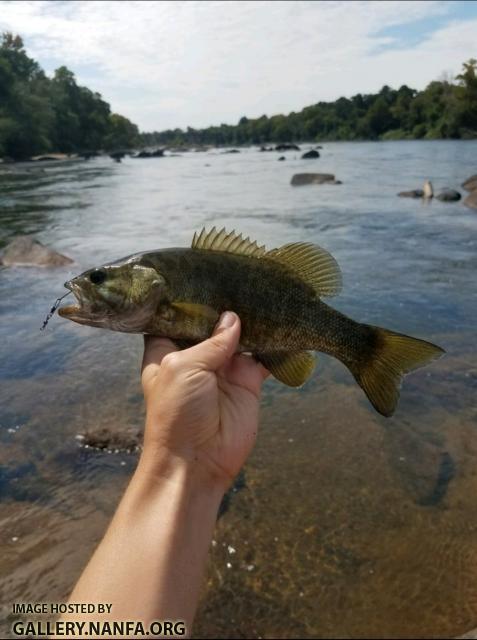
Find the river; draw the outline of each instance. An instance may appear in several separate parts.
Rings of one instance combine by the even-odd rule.
[[[477,141],[408,141],[380,143],[326,143],[318,160],[300,160],[300,152],[286,152],[287,161],[277,162],[278,153],[260,153],[255,147],[230,155],[216,150],[155,159],[126,159],[119,165],[108,159],[0,166],[0,248],[15,234],[30,233],[76,261],[58,269],[0,268],[0,596],[4,635],[12,623],[11,603],[64,600],[102,535],[136,463],[137,453],[97,451],[83,446],[82,434],[99,429],[140,431],[144,411],[138,378],[143,338],[79,326],[55,316],[44,333],[39,330],[50,305],[62,293],[65,280],[88,268],[141,250],[189,245],[194,231],[214,225],[240,231],[270,248],[293,241],[310,240],[328,249],[342,266],[344,292],[329,303],[354,318],[436,342],[448,352],[443,359],[407,377],[396,414],[388,420],[375,413],[349,372],[336,360],[319,354],[316,374],[302,389],[292,390],[269,379],[265,385],[258,444],[226,503],[215,533],[203,597],[194,629],[195,637],[336,637],[443,638],[464,633],[477,625],[477,214],[461,204],[397,198],[397,191],[418,188],[429,178],[436,188],[456,188],[477,169]],[[342,185],[289,186],[292,174],[302,171],[334,172]]]

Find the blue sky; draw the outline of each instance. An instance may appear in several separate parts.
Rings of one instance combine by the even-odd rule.
[[[443,3],[443,8],[434,14],[431,10],[428,15],[409,23],[399,24],[395,24],[381,29],[375,34],[378,38],[382,37],[391,39],[389,43],[381,47],[381,50],[396,48],[406,48],[418,45],[424,40],[432,36],[437,30],[444,29],[452,21],[460,21],[473,20],[477,19],[477,2],[470,0],[457,0]]]
[[[77,75],[78,81],[101,93],[114,110],[127,116],[145,130],[237,122],[242,115],[253,117],[295,111],[321,100],[333,100],[340,96],[377,91],[384,83],[398,88],[403,83],[419,89],[435,78],[455,76],[460,70],[462,62],[477,55],[477,2],[473,0],[451,2],[430,0],[365,2],[255,1],[131,1],[109,2],[89,0],[55,1],[33,1],[0,0],[0,30],[10,30],[21,35],[30,54],[50,73],[64,63]]]

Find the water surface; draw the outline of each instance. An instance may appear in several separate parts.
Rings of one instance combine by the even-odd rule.
[[[142,250],[189,244],[194,231],[205,225],[234,228],[271,247],[298,240],[314,241],[331,251],[342,267],[345,291],[331,304],[354,318],[434,341],[446,348],[447,357],[407,378],[397,414],[388,420],[375,413],[347,370],[337,361],[320,354],[316,374],[304,388],[292,391],[272,381],[266,383],[258,444],[217,526],[203,599],[195,627],[196,637],[447,637],[477,627],[477,381],[475,319],[477,315],[477,214],[461,204],[397,199],[396,192],[419,187],[430,177],[436,188],[456,187],[477,169],[476,142],[327,143],[318,161],[302,161],[298,152],[288,152],[286,162],[277,162],[278,154],[247,150],[227,156],[215,151],[149,160],[125,159],[121,165],[104,158],[83,162],[29,164],[0,167],[0,247],[14,234],[31,233],[76,261],[71,267],[52,270],[0,269],[0,595],[6,634],[11,602],[57,601],[65,598],[103,533],[137,460],[136,455],[85,450],[76,436],[95,429],[141,430],[143,413],[138,374],[142,347],[142,338],[83,327],[55,317],[45,332],[39,332],[45,313],[62,290],[62,282],[86,268]],[[344,184],[292,188],[289,181],[295,171],[333,172]]]

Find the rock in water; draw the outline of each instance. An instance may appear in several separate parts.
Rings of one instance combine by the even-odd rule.
[[[138,153],[134,156],[131,157],[139,159],[155,158],[164,157],[164,149],[157,149],[157,150],[149,152],[150,151],[143,150]]]
[[[286,159],[286,157],[284,156],[282,156],[278,158],[278,161],[285,161]]]
[[[477,211],[477,189],[471,191],[464,201],[464,205],[470,208],[476,209]]]
[[[466,190],[468,191],[472,191],[477,189],[477,174],[474,174],[464,182],[463,182],[461,186]]]
[[[333,184],[336,183],[334,174],[316,173],[300,173],[294,175],[291,180],[291,185],[296,186],[302,186],[312,184],[322,184],[329,183]]]
[[[429,180],[424,183],[423,190],[423,197],[429,199],[434,197],[432,196],[434,196],[432,183]]]
[[[110,155],[109,157],[115,161],[119,163],[125,157],[126,153],[123,151],[113,151]]]
[[[292,143],[283,143],[276,145],[275,150],[277,151],[281,151],[294,150],[299,151],[300,149],[301,148],[297,145]]]
[[[397,195],[400,197],[417,198],[421,198],[425,195],[424,194],[423,190],[417,189],[413,190],[399,192]]]
[[[320,156],[319,152],[315,150],[310,150],[302,155],[302,159],[312,159],[319,158]]]
[[[442,201],[443,202],[453,202],[457,201],[461,199],[461,195],[458,191],[451,189],[444,189],[440,194],[436,196],[438,200]]]
[[[29,236],[21,236],[14,239],[6,246],[0,259],[0,263],[6,266],[31,266],[52,267],[63,266],[74,262],[71,259],[47,247],[34,238]]]

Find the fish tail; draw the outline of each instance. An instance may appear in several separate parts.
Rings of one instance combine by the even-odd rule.
[[[391,416],[394,412],[399,398],[402,379],[404,375],[440,357],[445,352],[442,348],[429,342],[394,332],[378,327],[364,325],[368,331],[371,338],[365,350],[355,360],[344,362],[348,367],[374,407],[378,412],[387,417]]]

